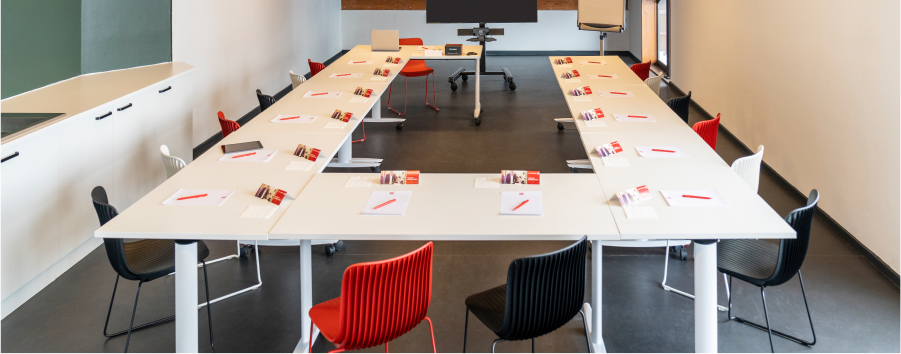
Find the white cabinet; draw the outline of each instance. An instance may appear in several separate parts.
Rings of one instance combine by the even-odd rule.
[[[0,164],[2,195],[0,215],[0,233],[2,237],[0,265],[2,269],[2,297],[5,298],[57,261],[59,257],[60,206],[59,189],[59,131],[55,129],[44,129],[33,133],[26,139],[20,139],[1,145],[2,159],[8,159]]]
[[[158,145],[167,145],[172,156],[178,157],[189,163],[193,160],[192,134],[193,130],[193,78],[189,75],[156,85],[150,92],[156,97],[153,106],[158,108],[154,111],[154,119],[160,122],[156,124],[158,141]]]
[[[138,94],[115,103],[112,117],[113,123],[113,139],[115,156],[113,162],[113,188],[114,192],[110,203],[122,212],[128,207],[166,179],[165,171],[160,159],[156,125],[160,123],[155,112],[155,107],[152,103],[154,96],[158,93],[145,90]]]

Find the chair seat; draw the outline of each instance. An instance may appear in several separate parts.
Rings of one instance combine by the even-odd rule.
[[[426,65],[424,60],[410,60],[399,73],[399,75],[407,77],[414,77],[425,76],[430,74],[434,72],[434,69],[430,68]]]
[[[175,242],[172,240],[157,240],[149,239],[125,243],[124,244],[125,259],[128,267],[144,281],[149,281],[171,273],[175,271]],[[206,244],[202,241],[197,241],[198,260],[205,260],[209,255],[209,250]]]
[[[319,329],[321,334],[331,343],[335,343],[340,329],[340,302],[342,298],[338,297],[316,305],[312,307],[309,313],[311,320]]]
[[[474,315],[493,332],[498,333],[503,325],[504,319],[506,301],[507,285],[506,284],[466,297],[465,304]]]
[[[765,280],[771,277],[774,273],[778,260],[779,245],[767,241],[751,239],[738,239],[734,240],[721,240],[717,246],[717,267],[720,272],[759,286],[765,285]]]

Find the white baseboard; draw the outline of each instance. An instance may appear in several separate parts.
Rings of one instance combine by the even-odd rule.
[[[15,310],[55,280],[78,262],[103,243],[103,239],[91,237],[91,238],[71,252],[52,265],[33,279],[11,294],[0,303],[0,319],[4,318]]]

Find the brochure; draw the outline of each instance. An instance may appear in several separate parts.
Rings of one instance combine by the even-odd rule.
[[[300,143],[295,150],[294,155],[315,162],[319,155],[321,151],[320,149],[311,148],[306,146]]]
[[[395,171],[382,171],[380,177],[380,184],[419,184],[420,170],[397,170]]]
[[[511,170],[502,170],[501,175],[501,184],[540,184],[540,171]]]
[[[595,147],[600,157],[605,157],[614,155],[614,154],[622,152],[623,150],[621,146],[618,142],[619,141],[615,141],[610,143]]]
[[[335,119],[347,123],[353,115],[353,113],[349,112],[344,112],[340,110],[336,110],[331,116],[332,119]]]
[[[646,185],[643,185],[638,187],[629,189],[615,193],[622,206],[628,206],[639,203],[639,202],[651,199],[651,194],[649,190]]]
[[[581,112],[583,119],[583,120],[587,121],[596,120],[605,117],[605,116],[601,108],[597,108],[589,110],[588,110]]]
[[[259,198],[264,199],[274,204],[279,205],[288,192],[279,189],[275,189],[264,183],[260,186],[255,194],[255,196]]]

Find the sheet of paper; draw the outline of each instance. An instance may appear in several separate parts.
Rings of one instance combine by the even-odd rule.
[[[561,65],[555,65],[556,67],[563,68],[571,68],[572,66],[572,64],[563,64]]]
[[[587,75],[589,79],[598,79],[602,80],[607,79],[618,79],[618,76],[615,74],[602,74],[594,75],[588,74],[590,75]]]
[[[689,157],[689,154],[682,149],[681,147],[677,146],[649,146],[645,147],[635,147],[640,156],[648,158],[676,158]]]
[[[606,65],[606,61],[602,60],[593,60],[591,61],[579,61],[579,64],[582,65]]]
[[[285,170],[298,171],[308,171],[315,163],[314,161],[306,160],[302,160],[300,161],[292,161],[286,166]]]
[[[342,129],[349,123],[338,121],[331,121],[333,122],[329,122],[323,127],[326,129]]]
[[[231,162],[267,162],[271,160],[275,154],[276,154],[277,150],[254,150],[256,151],[249,152],[245,151],[232,153],[223,155],[218,161]]]
[[[601,157],[602,161],[604,165],[609,167],[618,166],[630,166],[626,157]]]
[[[329,74],[329,78],[357,78],[361,77],[364,73],[334,73],[330,75]]]
[[[385,67],[393,68],[398,66],[398,64],[384,64],[384,68]]]
[[[309,91],[301,97],[306,98],[336,98],[340,97],[343,93],[344,92],[331,92],[313,91]]]
[[[655,211],[654,207],[638,207],[634,206],[632,207],[623,207],[623,208],[628,219],[658,219],[658,216]]]
[[[630,91],[600,91],[598,94],[602,97],[635,97],[633,93]]]
[[[369,98],[357,95],[353,95],[355,96],[351,98],[349,102],[356,103],[363,103],[367,102]]]
[[[573,96],[573,100],[576,101],[583,102],[588,101],[592,101],[591,96],[589,95],[583,95],[581,96]]]
[[[345,187],[370,187],[373,181],[373,178],[366,178],[359,176],[352,176],[346,181]]]
[[[495,178],[483,177],[476,177],[474,180],[474,188],[499,188],[500,184],[500,177]]]
[[[276,123],[310,123],[314,121],[317,115],[278,115],[269,122]]]
[[[652,115],[644,114],[613,114],[615,120],[625,122],[644,122],[648,123],[652,122],[656,122],[656,120]]]
[[[404,215],[412,195],[412,191],[373,191],[362,213],[364,215]],[[395,200],[393,202],[387,203],[392,200]],[[377,210],[375,208],[381,205]]]
[[[604,121],[598,120],[590,120],[588,121],[584,121],[586,127],[607,127],[607,125]]]
[[[278,205],[268,205],[262,206],[250,205],[239,217],[246,218],[260,218],[267,219],[271,217],[278,209]]]
[[[384,81],[388,79],[388,77],[380,76],[375,76],[370,78],[371,81]]]
[[[728,206],[728,203],[716,189],[711,189],[709,190],[672,190],[668,191],[664,190],[660,191],[668,205],[676,207],[685,206]]]
[[[354,61],[352,60],[348,62],[347,65],[371,65],[375,63],[374,61]]]
[[[443,54],[442,50],[425,50],[424,52],[424,56],[429,57],[439,57],[443,55]]]
[[[161,203],[164,205],[195,206],[220,206],[236,191],[232,190],[211,190],[189,189],[180,189],[167,199]],[[184,198],[186,199],[178,200],[180,198]],[[185,198],[187,197],[195,197],[193,198]]]
[[[540,191],[524,191],[520,192],[513,191],[509,192],[501,192],[501,196],[500,215],[528,215],[543,216],[543,210],[542,195]],[[518,206],[520,206],[516,211],[512,210]],[[522,203],[527,200],[529,201],[523,205]]]
[[[577,79],[573,78],[574,79],[565,79],[565,82],[568,83],[580,83],[582,82],[581,79]]]

